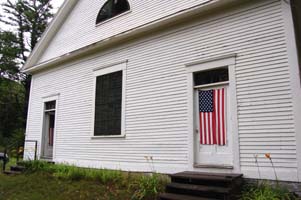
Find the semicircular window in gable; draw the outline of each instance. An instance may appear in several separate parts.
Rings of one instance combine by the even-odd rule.
[[[98,14],[96,21],[96,25],[97,24],[111,18],[130,10],[130,6],[127,0],[108,0],[102,7]]]

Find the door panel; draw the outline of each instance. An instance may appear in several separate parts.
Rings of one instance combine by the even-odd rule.
[[[48,158],[52,158],[53,156],[53,146],[54,138],[55,120],[55,111],[51,111],[49,112],[45,112],[44,115],[44,121],[43,138],[42,157]]]
[[[221,86],[212,88],[200,89],[203,91],[217,90],[218,89],[224,88],[224,94],[225,96],[223,105],[225,106],[223,110],[225,111],[224,116],[224,127],[223,127],[221,122],[221,118],[216,117],[217,114],[213,114],[213,110],[217,108],[217,107],[212,108],[212,112],[206,111],[201,114],[201,104],[204,99],[200,96],[199,89],[195,89],[194,94],[194,104],[195,126],[194,140],[195,152],[195,164],[206,165],[232,165],[233,161],[232,150],[232,138],[231,131],[229,123],[231,123],[231,113],[229,112],[230,108],[229,98],[229,89],[228,85]],[[225,138],[225,144],[217,141],[218,135],[222,135],[221,128],[224,128]],[[204,135],[204,133],[207,133],[206,138]],[[212,100],[213,102],[217,102],[216,100]],[[204,138],[207,142],[204,143]],[[223,137],[220,137],[221,141]]]

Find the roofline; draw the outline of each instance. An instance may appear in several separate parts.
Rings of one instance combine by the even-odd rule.
[[[150,31],[159,30],[166,27],[172,26],[180,23],[188,19],[201,13],[225,6],[232,4],[230,3],[242,2],[242,0],[211,0],[211,1],[186,9],[179,11],[175,13],[153,21],[143,25],[126,31],[108,38],[99,41],[78,49],[54,58],[45,61],[36,65],[30,66],[34,61],[27,62],[22,69],[23,72],[29,73],[33,73],[49,67],[57,65],[62,63],[67,62],[74,58],[78,58],[92,53],[97,50],[107,48],[108,46],[112,47],[113,45],[118,44],[127,40],[136,38],[139,36],[144,35],[150,32]],[[251,1],[249,0],[243,0],[246,1]]]
[[[57,12],[52,20],[43,33],[41,37],[28,58],[26,62],[22,67],[21,70],[23,71],[28,68],[28,69],[36,63],[40,57],[44,52],[46,47],[55,35],[69,14],[78,1],[79,0],[64,0],[64,2]]]

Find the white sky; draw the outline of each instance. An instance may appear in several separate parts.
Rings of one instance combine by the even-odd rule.
[[[54,10],[53,8],[53,13],[56,13],[57,11],[64,1],[65,0],[51,0],[51,4],[52,3]],[[4,14],[2,8],[1,4],[6,2],[8,0],[0,0],[0,13],[3,14]],[[9,29],[9,27],[8,27],[2,23],[0,25],[0,29],[5,30]]]

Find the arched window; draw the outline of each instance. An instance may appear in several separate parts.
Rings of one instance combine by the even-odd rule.
[[[96,24],[97,24],[108,19],[118,15],[127,11],[130,10],[130,6],[127,0],[108,0],[102,7],[99,12],[96,20]]]

